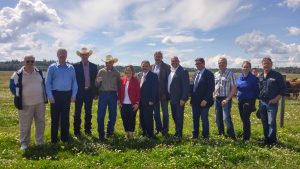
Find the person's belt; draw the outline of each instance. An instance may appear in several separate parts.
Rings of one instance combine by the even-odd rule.
[[[118,91],[100,91],[100,93],[116,93]]]
[[[84,87],[84,90],[90,90],[92,88],[90,87]]]

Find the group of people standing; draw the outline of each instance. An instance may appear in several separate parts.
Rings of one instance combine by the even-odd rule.
[[[57,51],[58,62],[51,64],[48,69],[46,78],[35,66],[35,57],[27,54],[24,58],[24,66],[12,75],[10,82],[10,88],[14,96],[14,102],[19,111],[20,141],[21,149],[27,149],[30,142],[30,132],[32,120],[34,119],[36,132],[36,144],[43,144],[43,140],[45,125],[45,103],[50,102],[51,120],[51,143],[59,142],[58,131],[60,127],[60,140],[64,142],[70,142],[69,130],[70,106],[71,102],[75,102],[74,123],[74,136],[81,139],[81,114],[83,106],[85,111],[84,126],[85,135],[92,136],[91,124],[93,99],[98,99],[98,107],[97,118],[99,139],[102,141],[113,136],[117,113],[117,105],[119,107],[127,139],[133,139],[136,123],[136,114],[139,109],[139,124],[142,130],[142,135],[146,137],[156,139],[156,135],[160,133],[165,137],[169,137],[169,118],[168,103],[170,103],[171,113],[175,126],[175,134],[172,136],[179,139],[183,137],[184,108],[189,98],[192,107],[193,123],[192,139],[197,139],[199,135],[199,124],[200,118],[202,123],[202,139],[209,139],[209,123],[208,116],[210,107],[215,105],[216,122],[219,135],[225,135],[224,122],[227,128],[226,134],[235,141],[236,137],[231,117],[232,98],[236,95],[240,114],[243,124],[243,140],[250,140],[250,113],[256,110],[255,105],[256,99],[260,99],[258,111],[264,128],[265,144],[273,144],[277,142],[276,131],[276,117],[278,106],[278,102],[285,93],[286,88],[282,75],[272,69],[272,61],[268,56],[262,59],[263,72],[257,77],[250,72],[252,64],[248,61],[244,61],[242,65],[242,73],[237,78],[227,67],[227,59],[223,57],[218,59],[219,70],[214,73],[205,68],[205,60],[201,58],[195,58],[196,71],[190,81],[188,71],[181,66],[179,58],[175,56],[171,57],[171,65],[166,64],[163,60],[163,54],[159,50],[153,54],[155,62],[152,66],[148,60],[142,61],[141,66],[142,71],[136,74],[133,65],[126,65],[122,79],[119,72],[113,65],[119,60],[108,54],[104,60],[106,66],[98,71],[97,65],[87,60],[94,52],[84,47],[75,53],[81,57],[81,61],[72,65],[66,62],[67,52],[64,48]],[[105,133],[104,120],[108,106],[108,121]]]

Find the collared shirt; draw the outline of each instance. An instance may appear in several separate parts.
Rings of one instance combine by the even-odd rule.
[[[89,66],[89,62],[83,63],[85,62],[82,62],[84,74],[85,82],[85,87],[87,88],[91,86],[90,83],[90,77]]]
[[[171,71],[168,78],[168,93],[170,93],[170,86],[172,82],[173,76],[174,78],[175,73],[179,66],[175,68],[171,67]]]
[[[215,78],[215,93],[216,97],[225,97],[229,96],[230,93],[232,89],[231,86],[233,86],[237,83],[236,82],[234,74],[229,70],[227,68],[223,74],[221,71],[218,71],[214,74]]]
[[[156,75],[157,73],[158,78],[159,76],[161,66],[161,62],[160,64],[156,64],[153,66],[152,73],[153,71]]]
[[[72,91],[72,97],[75,98],[77,93],[78,87],[76,79],[75,69],[74,68],[71,64],[66,63],[63,65],[58,64],[60,63],[54,63],[50,65],[47,72],[46,83],[46,91],[49,99],[54,99],[52,91],[54,90],[59,91]]]
[[[34,105],[45,102],[44,101],[43,81],[43,80],[40,74],[35,70],[31,73],[26,72],[23,67],[22,87],[22,99],[23,105]]]
[[[98,83],[100,84],[96,83],[97,88],[99,85],[99,91],[118,91],[120,84],[120,75],[119,71],[114,68],[114,66],[111,70],[107,70],[107,68],[105,67],[101,69],[100,69],[97,75],[97,77],[101,77],[102,81],[102,82]]]
[[[199,81],[200,80],[205,69],[204,67],[203,69],[199,70],[196,71],[196,76],[194,82],[194,86],[193,91],[195,92],[198,85]]]
[[[259,87],[260,91],[259,95],[259,99],[267,102],[272,99],[276,97],[278,95],[284,96],[286,92],[286,85],[284,81],[283,77],[280,73],[273,70],[271,70],[264,79],[264,73],[262,73],[259,77]]]
[[[140,87],[142,87],[144,81],[149,71],[147,72],[142,72],[142,76],[140,82]]]
[[[236,81],[237,89],[237,98],[238,100],[249,99],[255,99],[257,98],[259,93],[258,78],[255,76],[250,72],[249,73],[246,77],[242,74],[238,77]]]

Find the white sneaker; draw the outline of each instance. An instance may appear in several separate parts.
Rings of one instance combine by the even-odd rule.
[[[25,150],[29,147],[26,145],[21,145],[21,149],[20,147],[21,150]]]

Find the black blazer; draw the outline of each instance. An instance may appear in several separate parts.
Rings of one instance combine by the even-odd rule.
[[[156,74],[151,71],[149,71],[146,76],[141,87],[141,99],[140,104],[147,105],[150,101],[154,103],[156,103],[158,100],[158,78]]]
[[[207,101],[207,103],[206,107],[210,107],[212,106],[214,102],[213,98],[213,94],[215,87],[214,74],[208,70],[206,69],[205,69],[200,79],[197,87],[195,91],[196,92],[193,92],[194,82],[191,87],[192,92],[191,97],[191,103],[196,105],[200,105],[201,101],[203,100]],[[196,75],[196,73],[194,76],[194,80]]]
[[[82,62],[78,62],[73,65],[75,70],[77,83],[78,84],[78,88],[77,97],[81,97],[84,90],[85,84],[85,80],[84,75],[83,66]],[[95,86],[95,81],[98,71],[97,65],[93,63],[89,62],[89,69],[90,81],[91,89],[93,93],[94,96],[98,95],[97,94],[97,88]]]
[[[172,81],[170,85],[170,89],[169,98],[172,104],[179,104],[180,100],[182,100],[187,101],[189,96],[189,75],[187,70],[183,69],[183,67],[181,66],[179,66],[176,71],[173,77]]]

